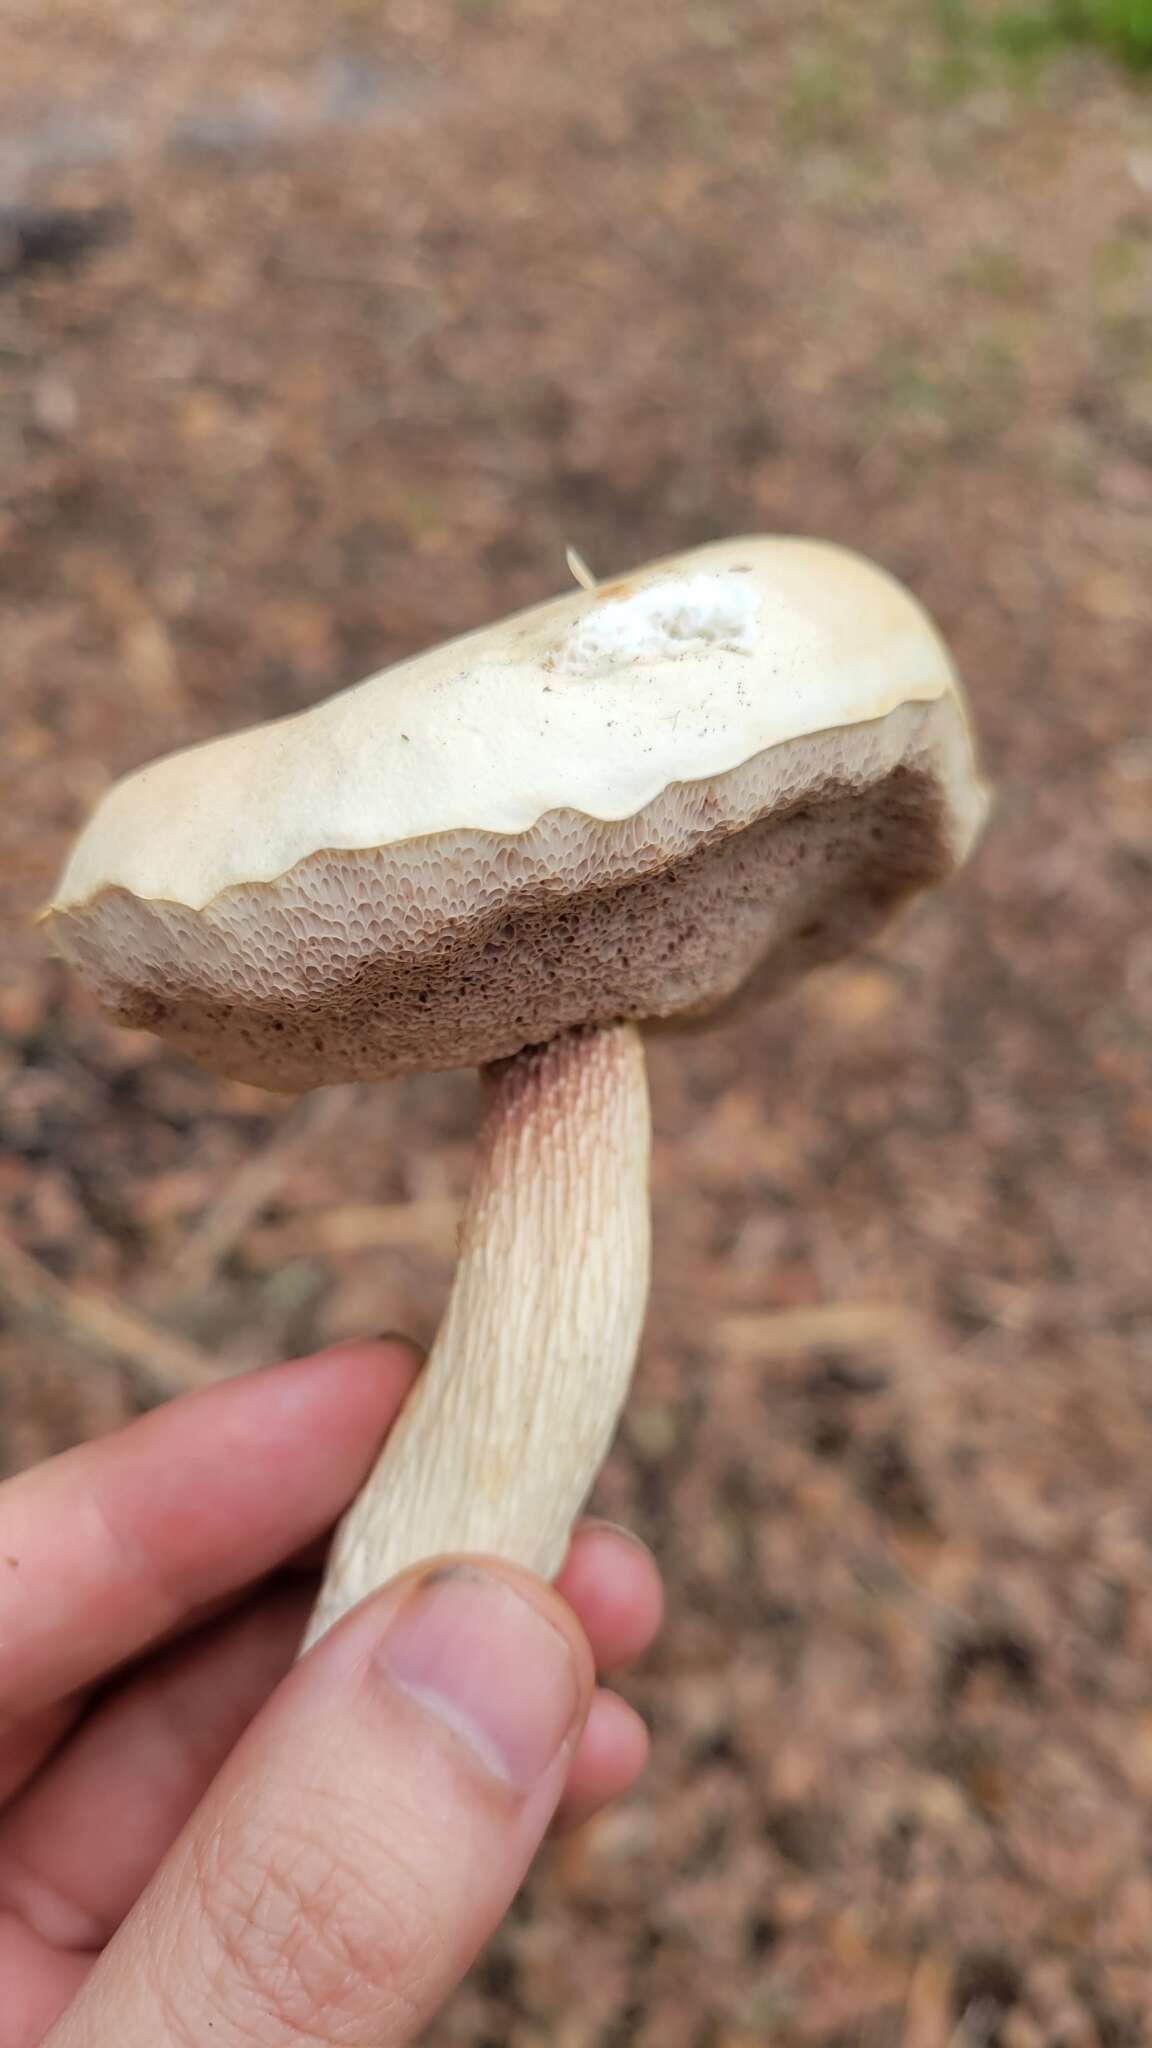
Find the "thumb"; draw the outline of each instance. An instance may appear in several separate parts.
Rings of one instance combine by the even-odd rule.
[[[159,2048],[211,2039],[214,2048],[327,2048],[342,2041],[391,2048],[417,2038],[510,1903],[550,1821],[592,1693],[591,1653],[573,1614],[548,1587],[510,1565],[470,1560],[410,1573],[357,1608],[295,1668],[251,1727],[50,2040],[56,2048]]]

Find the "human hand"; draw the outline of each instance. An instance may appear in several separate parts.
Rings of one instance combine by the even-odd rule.
[[[631,1708],[593,1679],[643,1650],[660,1622],[660,1582],[644,1548],[601,1524],[582,1525],[554,1591],[515,1567],[473,1560],[413,1570],[362,1604],[293,1667],[316,1582],[317,1545],[362,1480],[418,1366],[402,1344],[350,1345],[183,1398],[110,1437],[75,1449],[0,1486],[0,2048],[182,2048],[210,2041],[214,2048],[391,2048],[417,2038],[507,1907],[553,1817],[575,1822],[629,1786],[645,1760],[646,1734]]]

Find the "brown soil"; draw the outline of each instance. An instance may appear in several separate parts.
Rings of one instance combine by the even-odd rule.
[[[749,1022],[654,1047],[658,1275],[637,1395],[598,1500],[654,1543],[670,1581],[667,1634],[630,1691],[652,1719],[656,1756],[640,1794],[545,1861],[509,1926],[433,2035],[442,2046],[948,2048],[1120,2048],[1149,2039],[1152,1990],[1152,1290],[1146,1165],[1152,1137],[1152,149],[1148,93],[1081,53],[1025,76],[951,41],[916,0],[630,0],[342,0],[170,10],[139,0],[14,0],[0,22],[0,205],[120,208],[101,247],[64,263],[0,220],[0,595],[3,665],[0,1198],[7,1236],[76,1288],[120,1302],[237,1365],[353,1332],[434,1326],[468,1165],[475,1090],[458,1076],[399,1083],[304,1113],[199,1073],[99,1020],[29,926],[71,832],[109,776],[178,743],[303,704],[342,680],[558,588],[569,541],[603,572],[732,531],[785,528],[861,545],[909,580],[942,621],[969,679],[999,802],[970,874],[866,955]],[[37,1327],[27,1271],[12,1269],[0,1342],[0,1431],[10,1466],[112,1423],[157,1390],[50,1309]]]

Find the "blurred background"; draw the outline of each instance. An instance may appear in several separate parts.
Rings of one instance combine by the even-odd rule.
[[[654,1727],[654,1763],[638,1796],[547,1857],[514,1917],[431,2037],[443,2048],[991,2048],[1137,2048],[1152,2000],[1152,1253],[1147,1179],[1152,1123],[1152,15],[1148,0],[626,0],[200,0],[7,0],[0,19],[0,1124],[0,1460],[18,1468],[202,1375],[386,1327],[430,1336],[446,1289],[475,1116],[475,1082],[450,1075],[293,1104],[215,1082],[102,1020],[41,947],[32,924],[71,834],[110,778],[172,746],[299,707],[363,672],[563,588],[569,542],[604,576],[666,551],[753,528],[822,534],[864,549],[908,581],[942,622],[971,686],[998,805],[974,867],[875,950],[740,1029],[654,1046],[657,1277],[638,1388],[597,1501],[652,1542],[670,1582],[667,1633],[629,1690]]]

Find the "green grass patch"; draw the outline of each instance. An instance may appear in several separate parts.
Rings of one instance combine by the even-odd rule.
[[[978,9],[968,0],[937,0],[940,19],[955,45],[980,43],[1022,63],[1034,63],[1070,47],[1094,47],[1135,72],[1152,73],[1152,0],[1026,0],[1020,5],[1000,5]]]

